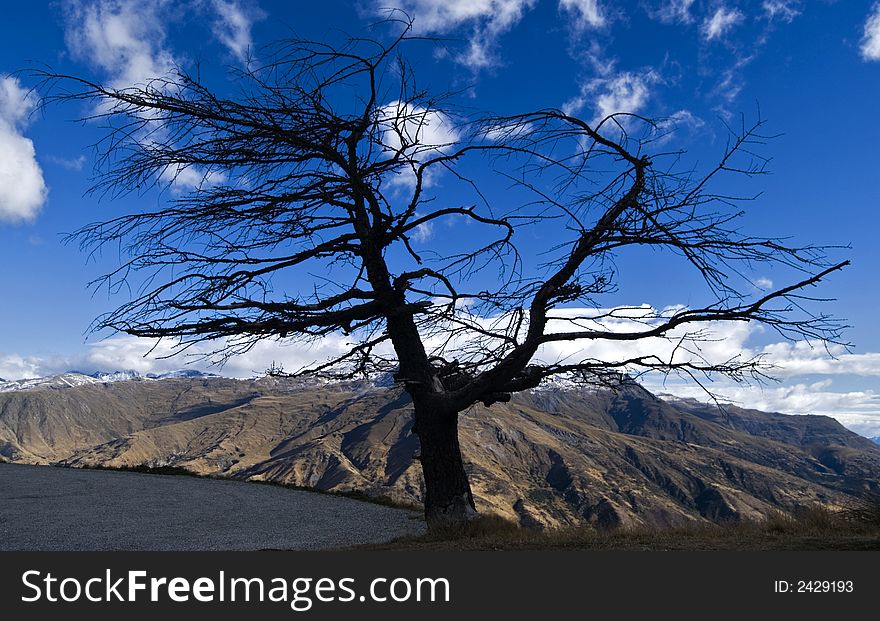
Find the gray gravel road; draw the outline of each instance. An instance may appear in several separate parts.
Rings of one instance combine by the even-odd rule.
[[[121,472],[0,464],[0,550],[187,550],[323,549],[390,540],[399,536],[424,532],[424,525],[419,514],[345,498],[243,482]]]

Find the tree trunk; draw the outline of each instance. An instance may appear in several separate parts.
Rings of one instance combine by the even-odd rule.
[[[458,413],[439,410],[427,404],[415,402],[414,407],[414,431],[419,437],[421,448],[420,458],[425,484],[425,516],[429,528],[433,528],[461,524],[477,518],[477,513],[468,479],[464,467],[458,436]]]

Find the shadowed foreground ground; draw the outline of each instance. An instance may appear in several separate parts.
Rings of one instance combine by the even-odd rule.
[[[425,526],[418,513],[340,497],[242,482],[121,472],[0,464],[0,550],[233,550],[333,548],[386,541],[398,536],[422,534]]]
[[[368,550],[449,550],[464,551],[487,550],[544,550],[707,551],[834,551],[880,551],[880,506],[864,505],[835,513],[820,507],[795,516],[776,514],[762,521],[748,521],[737,523],[696,525],[678,528],[647,528],[600,530],[589,528],[576,528],[542,531],[524,529],[496,517],[484,517],[466,527],[435,532],[414,537],[408,536],[387,542],[356,547]]]

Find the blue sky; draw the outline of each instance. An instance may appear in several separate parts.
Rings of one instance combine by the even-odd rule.
[[[721,350],[768,353],[778,365],[781,383],[762,388],[720,383],[716,390],[741,404],[782,411],[829,413],[862,433],[880,434],[880,337],[874,316],[880,300],[876,284],[880,188],[875,180],[880,162],[875,146],[880,133],[880,4],[869,1],[728,0],[446,0],[399,0],[423,33],[448,37],[447,44],[412,51],[423,84],[461,90],[460,105],[504,114],[544,107],[562,107],[588,119],[623,110],[676,119],[670,145],[687,149],[690,161],[706,165],[725,147],[724,123],[755,118],[758,109],[776,138],[764,148],[773,174],[735,189],[762,195],[748,206],[745,228],[767,235],[790,236],[805,243],[850,244],[853,249],[834,255],[852,260],[853,266],[824,285],[822,293],[838,299],[825,309],[848,320],[852,352],[837,351],[836,361],[808,345],[793,346],[756,329],[733,328],[719,335]],[[0,306],[0,377],[15,379],[77,368],[85,371],[133,368],[146,372],[180,367],[183,361],[143,358],[150,345],[127,337],[84,338],[91,319],[125,301],[85,287],[116,259],[109,253],[90,264],[77,247],[61,244],[62,234],[120,211],[154,206],[169,195],[148,194],[114,201],[87,195],[93,166],[90,146],[100,135],[95,126],[74,121],[88,110],[71,106],[39,110],[26,69],[43,65],[120,87],[144,80],[178,65],[191,70],[198,65],[204,79],[222,92],[235,88],[228,69],[240,67],[247,54],[291,33],[321,39],[343,31],[360,34],[389,4],[387,0],[288,2],[233,0],[63,0],[8,9],[0,29],[0,243],[2,296]],[[621,294],[607,304],[649,304],[656,308],[693,302],[694,281],[667,277],[662,259],[635,253],[620,259]],[[301,361],[301,349],[269,343],[226,365],[224,372],[240,376],[265,369],[272,360]],[[700,397],[699,390],[675,382],[655,389]],[[785,275],[762,272],[753,277],[777,281]],[[321,357],[321,346],[307,356]]]

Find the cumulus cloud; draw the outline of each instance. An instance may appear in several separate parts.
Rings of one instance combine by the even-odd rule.
[[[661,81],[660,75],[652,69],[639,72],[623,72],[590,80],[581,87],[580,93],[562,106],[567,113],[577,113],[585,108],[591,109],[594,113],[593,122],[597,123],[613,113],[640,113],[644,108],[651,97],[651,87]]]
[[[67,0],[64,5],[67,46],[75,58],[86,61],[104,70],[109,75],[113,88],[123,88],[146,83],[155,78],[169,75],[177,67],[178,62],[168,42],[168,28],[173,22],[196,15],[210,19],[212,31],[216,39],[239,60],[245,59],[252,44],[251,30],[254,22],[264,18],[265,14],[255,5],[242,0],[192,0],[188,2],[169,0]]]
[[[880,2],[876,2],[873,6],[864,26],[864,32],[860,47],[862,56],[866,61],[880,61]]]
[[[575,25],[577,29],[596,28],[605,25],[606,19],[600,6],[598,0],[559,0],[559,8],[575,19]]]
[[[173,356],[176,351],[175,341],[168,339],[157,341],[129,336],[116,336],[92,344],[88,352],[77,361],[78,368],[90,371],[136,370],[142,374],[169,372],[183,367],[218,372],[231,377],[246,378],[261,374],[273,365],[281,366],[290,372],[344,353],[349,340],[341,336],[331,336],[313,344],[291,343],[273,339],[266,339],[256,344],[252,349],[231,358],[221,367],[212,364],[211,359],[205,357],[218,349],[224,342],[196,344],[181,355]]]
[[[44,370],[48,368],[44,360],[37,357],[26,357],[14,354],[0,354],[0,378],[7,380],[12,380],[32,378],[41,376]]]
[[[852,353],[838,345],[825,346],[821,343],[809,341],[783,342],[766,345],[759,350],[772,363],[779,369],[779,374],[783,376],[794,376],[814,374],[833,375],[856,375],[866,377],[880,377],[880,353]]]
[[[207,188],[225,183],[228,179],[228,175],[221,171],[210,170],[190,165],[182,165],[176,164],[165,167],[159,177],[161,181],[167,183],[175,194]]]
[[[3,76],[0,80],[0,120],[12,126],[21,127],[27,124],[30,115],[39,103],[35,94],[22,87],[18,79],[12,76]]]
[[[254,22],[264,18],[266,14],[254,7],[244,5],[238,0],[212,0],[211,5],[216,14],[213,27],[214,34],[221,43],[228,48],[233,55],[241,61],[246,61],[252,46],[252,39],[251,30]]]
[[[68,48],[75,58],[88,62],[105,71],[110,76],[110,86],[120,89],[147,83],[152,79],[170,74],[176,66],[174,56],[166,44],[167,35],[166,26],[171,16],[181,9],[181,5],[167,0],[157,0],[153,2],[142,2],[138,0],[99,0],[95,1],[71,0],[65,4],[66,39]]]
[[[880,353],[850,353],[840,347],[831,347],[828,351],[819,343],[783,342],[760,345],[752,344],[763,332],[758,326],[741,322],[702,324],[699,343],[686,349],[676,346],[685,329],[678,329],[667,339],[655,338],[629,342],[561,342],[545,346],[535,357],[541,361],[573,363],[589,359],[612,361],[628,359],[640,355],[654,355],[666,360],[696,359],[719,363],[738,356],[743,360],[762,354],[766,362],[775,365],[771,374],[781,380],[780,384],[748,385],[720,378],[705,384],[720,401],[757,409],[794,414],[823,414],[835,417],[851,429],[867,435],[880,435]],[[247,352],[230,358],[220,370],[202,357],[221,348],[224,342],[198,344],[175,357],[175,342],[169,339],[157,341],[122,335],[92,343],[85,352],[77,356],[42,358],[0,353],[0,377],[11,380],[50,375],[71,370],[86,372],[132,369],[144,374],[168,372],[184,367],[219,372],[227,376],[244,378],[259,375],[274,364],[290,371],[317,364],[346,352],[351,344],[351,337],[332,335],[312,344],[293,343],[272,339],[263,340]],[[610,309],[569,308],[555,311],[549,330],[570,329],[572,320],[583,327],[598,326],[614,331],[646,329],[683,306],[654,309],[649,305]],[[701,387],[677,377],[648,376],[641,380],[650,390],[707,401],[709,397]],[[857,384],[860,388],[835,390],[838,383]],[[384,345],[380,354],[391,355],[390,346]],[[441,346],[439,341],[426,343],[428,348]],[[486,327],[494,320],[484,319]]]
[[[702,31],[703,36],[708,42],[722,37],[744,20],[744,14],[737,9],[729,9],[723,5],[716,9],[714,13],[703,22]]]
[[[497,62],[494,53],[498,38],[519,23],[527,11],[536,6],[537,0],[445,0],[441,3],[434,0],[400,0],[396,5],[415,19],[414,25],[417,31],[422,32],[444,34],[460,28],[470,28],[470,34],[466,51],[459,55],[457,60],[475,69],[479,69],[491,66]],[[384,0],[375,0],[374,6],[378,12],[387,13],[388,3]]]
[[[23,135],[22,131],[26,127],[31,113],[38,104],[36,96],[23,87],[15,76],[0,77],[0,221],[16,222],[33,220],[39,212],[46,200],[48,192],[32,141]]]
[[[763,331],[758,325],[739,322],[703,324],[698,341],[684,349],[676,345],[686,329],[676,329],[665,339],[655,338],[623,343],[602,341],[557,343],[540,351],[537,357],[546,362],[576,362],[588,359],[615,361],[653,354],[666,361],[690,361],[720,363],[737,357],[744,361],[759,355],[769,367],[769,375],[779,380],[779,384],[762,385],[740,383],[721,377],[702,382],[719,401],[755,409],[793,414],[821,414],[833,417],[852,430],[870,436],[880,435],[880,352],[852,353],[840,346],[805,341],[772,343],[759,346],[753,343]],[[604,317],[596,324],[613,331],[643,330],[656,323],[658,317],[675,311],[677,307],[658,309],[645,305],[640,307],[602,310],[572,309],[555,313],[559,317]],[[648,374],[641,379],[649,390],[708,401],[709,397],[703,387],[677,376],[665,377]],[[835,389],[838,382],[858,385],[858,389]],[[551,329],[570,329],[571,325],[557,321]],[[590,319],[578,321],[584,327],[590,327]]]
[[[209,5],[197,2],[187,4],[165,0],[142,2],[138,0],[71,0],[65,6],[66,44],[74,57],[92,65],[106,74],[109,86],[120,90],[150,83],[154,79],[172,76],[179,64],[167,41],[169,23],[187,11],[203,10],[210,5],[216,17],[214,31],[219,40],[240,58],[245,55],[250,44],[250,28],[252,21],[262,15],[257,9],[245,9],[238,0],[211,0]],[[171,164],[159,176],[160,181],[166,183],[176,192],[188,191],[224,182],[227,177],[222,173],[193,166]],[[167,135],[157,122],[149,129],[128,138],[147,144],[165,139]],[[148,111],[142,111],[144,118],[156,118]]]
[[[48,376],[73,371],[88,373],[133,370],[143,375],[150,373],[163,373],[185,368],[216,372],[231,377],[246,378],[261,374],[274,364],[291,372],[344,353],[350,340],[340,335],[331,335],[314,344],[291,343],[273,339],[262,340],[247,352],[234,356],[221,368],[205,357],[218,350],[225,342],[201,343],[188,348],[185,353],[179,351],[173,339],[154,340],[124,335],[119,335],[92,343],[82,354],[67,356],[30,357],[0,353],[0,377],[11,380]]]
[[[77,356],[39,358],[0,354],[0,377],[15,379],[48,375],[73,370],[87,372],[129,369],[143,373],[159,373],[179,369],[188,362],[194,363],[192,368],[209,369],[211,364],[201,358],[218,350],[231,341],[220,341],[194,344],[179,356],[173,356],[176,351],[174,339],[155,340],[119,335],[91,343],[85,352]],[[269,368],[272,362],[280,363],[289,370],[326,361],[347,351],[351,338],[340,335],[331,335],[311,345],[268,339],[263,340],[246,353],[232,357],[223,368],[223,373],[235,377],[248,377]],[[678,361],[692,355],[676,347],[676,340],[685,330],[677,330],[670,339],[655,338],[623,343],[597,341],[552,343],[542,348],[536,356],[541,362],[551,363],[589,358],[613,361],[649,354]],[[600,326],[611,331],[628,331],[646,329],[681,307],[672,307],[658,310],[648,305],[603,310],[570,308],[556,311],[548,327],[549,331],[571,329],[571,321],[583,328]],[[748,324],[737,322],[730,324],[713,324],[705,328],[697,355],[712,361],[724,361],[747,349],[746,344],[751,332]],[[446,342],[439,338],[426,343],[427,348],[439,347]],[[487,328],[499,318],[487,318],[479,321]],[[462,343],[457,342],[450,346],[452,350],[461,349]]]
[[[459,141],[460,135],[452,120],[445,114],[439,111],[424,108],[400,101],[394,101],[379,108],[376,123],[380,131],[382,144],[388,152],[399,153],[417,163],[424,156],[432,157],[442,152],[447,151]],[[413,187],[416,181],[415,172],[411,169],[405,168],[389,180],[391,184],[406,187]],[[422,181],[426,186],[431,184],[434,174],[430,171]]]
[[[868,436],[880,436],[880,392],[875,390],[835,391],[833,379],[824,379],[814,382],[784,383],[780,385],[748,385],[728,383],[713,384],[709,387],[720,402],[763,411],[797,415],[816,414],[831,416],[853,431]],[[656,393],[665,393],[684,398],[690,398],[706,402],[708,398],[706,392],[698,386],[683,384],[649,384],[645,386]]]
[[[545,363],[576,363],[582,360],[596,360],[619,362],[634,358],[652,356],[671,363],[691,362],[719,364],[735,358],[746,360],[754,355],[746,345],[754,329],[746,322],[710,323],[694,326],[680,326],[664,337],[655,337],[622,342],[613,340],[563,341],[548,343],[535,357]],[[658,309],[648,305],[607,309],[568,308],[555,310],[548,324],[547,332],[562,332],[574,330],[600,330],[614,332],[643,332],[661,324],[684,307],[674,306]],[[682,348],[682,338],[692,341]]]
[[[428,109],[398,101],[394,101],[379,108],[377,122],[382,134],[382,142],[389,149],[396,152],[401,150],[408,155],[415,153],[443,151],[458,142],[459,134],[449,117],[440,111]]]
[[[559,342],[544,351],[545,361],[554,362],[579,356],[605,360],[625,360],[636,356],[655,355],[668,362],[703,361],[713,364],[719,364],[737,357],[742,360],[760,357],[763,363],[769,366],[771,375],[786,379],[810,375],[849,376],[880,378],[880,353],[853,353],[843,346],[808,340],[792,342],[787,341],[758,345],[753,343],[764,331],[758,323],[736,322],[708,322],[699,324],[681,326],[670,332],[666,338],[644,339],[625,343],[596,341],[586,343],[574,342]],[[550,323],[549,330],[592,329],[603,329],[617,332],[649,329],[685,307],[678,306],[656,309],[648,305],[610,309],[567,309],[554,311],[556,320]],[[681,348],[678,341],[686,335],[693,335],[695,342],[686,348]]]

